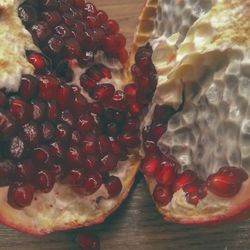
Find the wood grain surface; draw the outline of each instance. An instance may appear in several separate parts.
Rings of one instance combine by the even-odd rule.
[[[250,249],[250,221],[245,221],[237,224],[212,227],[206,227],[175,225],[163,222],[160,215],[157,212],[149,196],[145,183],[141,174],[138,174],[136,182],[129,196],[120,209],[102,225],[96,226],[90,229],[94,231],[99,235],[101,242],[101,250],[126,250],[130,249],[137,250],[144,250],[201,249],[221,249],[226,250],[237,249],[244,250]],[[45,237],[37,238],[17,232],[1,225],[0,230],[0,250],[79,250],[74,241],[75,237],[80,230],[76,230],[69,232],[55,233]],[[117,19],[121,26],[122,30],[128,38],[128,44],[131,43],[133,31],[137,22],[138,14],[142,8],[144,0],[94,0],[98,7],[107,11],[111,17]]]

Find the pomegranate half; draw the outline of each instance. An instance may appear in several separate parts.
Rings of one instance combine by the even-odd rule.
[[[53,231],[70,229],[100,223],[117,208],[128,194],[139,166],[140,158],[138,152],[140,119],[151,100],[156,86],[156,72],[151,59],[153,50],[148,43],[134,52],[135,60],[129,61],[129,55],[125,48],[126,39],[119,31],[119,24],[92,3],[81,0],[9,0],[0,2],[0,143],[0,222],[21,231],[36,235],[43,235]]]
[[[141,154],[144,158],[141,164],[141,168],[147,181],[150,192],[159,211],[167,221],[185,224],[213,224],[225,221],[247,218],[249,214],[250,201],[249,160],[249,87],[250,80],[249,53],[250,45],[248,31],[250,27],[249,14],[250,2],[238,0],[204,1],[168,1],[160,0],[154,4],[157,9],[155,23],[151,29],[150,43],[153,49],[152,59],[158,74],[158,84],[150,108],[141,126],[143,142]],[[137,31],[143,38],[146,20],[152,20],[146,15],[152,1],[149,1],[144,13],[144,20]]]

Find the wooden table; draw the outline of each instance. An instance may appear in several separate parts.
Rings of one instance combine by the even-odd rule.
[[[92,228],[100,237],[102,250],[127,250],[131,249],[136,250],[140,250],[195,249],[220,249],[227,250],[236,249],[245,250],[250,249],[250,222],[247,221],[232,225],[228,225],[206,228],[208,227],[199,227],[176,225],[163,222],[160,215],[156,211],[149,195],[144,181],[142,176],[138,174],[136,182],[128,198],[117,212],[103,224]],[[75,237],[80,230],[61,233],[55,233],[45,237],[39,238],[32,237],[1,226],[0,229],[0,250],[76,250],[78,249],[74,242]],[[128,38],[128,43],[131,43],[133,31],[136,24],[138,15],[143,5],[144,0],[95,0],[96,4],[108,12],[112,18],[117,19],[121,25],[123,31]]]

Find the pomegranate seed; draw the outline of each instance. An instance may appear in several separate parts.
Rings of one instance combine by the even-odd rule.
[[[201,199],[205,197],[207,194],[203,187],[205,183],[203,182],[196,181],[196,182],[189,184],[183,187],[183,190],[186,194],[186,199],[188,203],[195,205],[197,205]]]
[[[72,128],[76,127],[75,126],[75,120],[73,115],[67,110],[66,110],[62,112],[61,115],[61,121],[69,127]]]
[[[112,77],[110,69],[105,66],[106,65],[101,64],[97,64],[96,66],[95,64],[95,68],[100,72],[102,78],[106,78],[111,79]]]
[[[54,56],[58,55],[62,50],[64,48],[65,44],[62,38],[61,38],[57,35],[53,35],[48,41],[48,47],[47,45],[45,51],[47,55]],[[58,69],[56,71],[58,74]]]
[[[71,144],[74,145],[79,145],[82,140],[81,136],[79,132],[80,131],[74,130],[71,135]]]
[[[92,115],[88,114],[84,114],[80,116],[78,120],[78,124],[77,124],[79,132],[83,134],[88,134],[86,133],[91,132],[94,126],[94,119]]]
[[[66,155],[67,161],[69,165],[70,166],[72,167],[70,168],[80,168],[82,164],[82,158],[79,148],[75,146],[71,146],[67,151]]]
[[[62,180],[63,183],[68,184],[72,186],[78,186],[82,185],[83,181],[83,178],[82,171],[78,169],[73,169],[68,172],[66,177]]]
[[[49,101],[47,104],[47,119],[50,121],[56,121],[58,118],[59,112],[60,110],[58,105],[56,101],[52,100],[53,101]]]
[[[105,23],[108,19],[108,15],[104,12],[105,11],[99,10],[96,15],[97,21],[99,24]]]
[[[32,6],[23,4],[24,5],[19,6],[18,11],[18,15],[22,22],[25,26],[29,26],[33,24],[37,21],[37,14],[35,10]]]
[[[45,164],[49,162],[50,156],[48,149],[46,146],[40,146],[35,148],[34,147],[32,155],[34,162],[41,163]]]
[[[96,157],[94,156],[88,156],[83,160],[84,168],[89,172],[91,172],[98,169],[99,165],[99,163]]]
[[[103,46],[106,52],[113,52],[115,50],[116,46],[115,41],[113,36],[106,36],[103,41]]]
[[[36,189],[37,189],[44,193],[48,193],[53,189],[55,182],[55,180],[53,176],[50,172],[46,170],[42,170],[37,173],[34,178],[34,182]]]
[[[33,122],[31,122],[26,124],[22,127],[21,136],[28,145],[32,146],[36,146],[39,142],[41,138],[40,137],[40,132],[39,128],[37,124]]]
[[[103,102],[103,101],[108,100],[114,95],[115,89],[113,85],[111,84],[100,84],[99,86],[98,84],[95,90],[92,97],[93,97],[93,99]]]
[[[52,141],[50,140],[54,139],[55,133],[55,128],[53,124],[49,122],[46,122],[42,124],[41,127],[41,131],[42,139],[47,142],[48,141]]]
[[[68,57],[73,58],[74,58],[78,57],[80,53],[80,48],[81,50],[79,42],[74,38],[69,38],[65,40],[65,53]]]
[[[102,172],[107,172],[116,168],[118,161],[118,160],[117,156],[112,153],[110,153],[106,155],[101,159],[100,164],[99,171]]]
[[[87,16],[86,21],[88,28],[95,28],[97,25],[97,21],[95,17],[91,16]]]
[[[243,176],[247,176],[243,169],[239,169],[233,168],[226,170],[225,167],[222,171],[218,171],[218,172],[208,177],[207,182],[207,187],[209,191],[221,197],[232,197],[238,193],[245,178],[244,179],[240,178]],[[241,172],[243,173],[241,175],[240,171]]]
[[[119,25],[116,21],[112,20],[108,20],[105,25],[106,26],[105,29],[106,34],[110,35],[111,34],[115,34],[119,32]]]
[[[75,95],[80,93],[81,89],[78,85],[71,84],[70,87],[71,85],[72,90]]]
[[[130,101],[135,101],[136,99],[138,88],[136,84],[133,83],[131,84],[126,85],[125,89],[124,87],[124,91],[126,98]]]
[[[150,155],[152,156],[148,156],[142,161],[141,166],[141,168],[144,174],[148,176],[152,176],[157,172],[160,167],[160,160],[158,156],[156,155]]]
[[[86,135],[83,140],[82,145],[82,152],[85,154],[96,154],[98,151],[97,145],[97,141],[95,136],[91,134],[87,135]]]
[[[75,115],[79,115],[84,113],[86,110],[88,106],[88,103],[86,99],[82,94],[78,93],[76,94],[75,94],[74,98],[70,106],[71,110]]]
[[[70,105],[73,99],[73,92],[70,86],[68,85],[63,85],[65,86],[60,86],[60,88],[58,90],[56,99],[62,109],[64,109]]]
[[[18,163],[16,167],[16,178],[20,181],[27,181],[31,179],[33,177],[34,173],[34,168],[33,164],[31,160],[25,160],[23,161]]]
[[[100,72],[94,67],[89,68],[86,72],[86,73],[89,78],[94,80],[95,82],[99,82],[102,78],[101,72]]]
[[[119,129],[116,123],[109,123],[107,126],[106,131],[107,129],[107,133],[109,136],[113,136],[114,137],[118,135],[119,131]]]
[[[157,183],[165,186],[166,185],[171,185],[175,181],[177,173],[177,165],[173,160],[169,158],[169,159],[166,160],[166,159],[161,163],[161,167],[156,171],[155,176]]]
[[[137,116],[141,113],[142,109],[142,106],[136,101],[134,101],[130,103],[130,105],[129,109],[132,116]]]
[[[152,55],[153,51],[151,45],[149,43],[145,46],[141,47],[140,46],[137,50],[135,57],[136,64],[139,64],[140,63],[140,59],[145,58],[150,59]]]
[[[69,127],[65,124],[59,123],[61,124],[57,124],[56,129],[56,138],[60,141],[64,142],[68,142],[70,139],[70,131]]]
[[[62,24],[57,25],[54,29],[55,33],[61,37],[63,38],[67,38],[71,36],[71,32],[68,27],[64,24],[60,23]]]
[[[90,14],[94,16],[98,13],[97,12],[95,5],[91,3],[87,2],[84,7],[84,9],[87,13],[87,15]]]
[[[53,75],[43,75],[39,77],[40,82],[39,83],[40,90],[39,93],[39,97],[46,101],[48,101],[52,100],[56,98],[60,82],[58,78]]]
[[[91,113],[98,115],[99,115],[103,112],[103,108],[100,103],[96,102],[94,102],[90,104],[90,108],[89,108]]]
[[[136,65],[134,64],[131,68],[131,72],[136,82],[142,77],[143,77],[143,73],[140,68]]]
[[[177,177],[172,187],[173,188],[173,192],[175,192],[182,188],[186,185],[194,182],[199,178],[197,176],[193,171],[189,170],[185,170],[183,173],[178,176]]]
[[[34,40],[39,42],[43,42],[51,35],[51,31],[47,23],[42,21],[37,23],[36,23],[31,26],[31,33],[32,35]]]
[[[149,133],[150,137],[151,138],[155,141],[158,141],[165,132],[166,130],[166,125],[158,124],[154,125],[152,125]]]
[[[43,101],[36,99],[34,100],[32,100],[31,105],[32,103],[32,108],[31,106],[32,112],[32,117],[34,121],[40,122],[44,120],[45,119],[46,111],[46,105]]]
[[[33,186],[31,184],[25,183],[21,183],[17,182],[19,183],[14,183],[9,186],[8,193],[8,202],[12,207],[17,208],[23,208],[30,205],[33,199],[34,191],[35,191]]]
[[[21,125],[27,123],[30,119],[30,108],[29,104],[22,100],[23,99],[16,98],[12,98],[10,101],[10,111],[15,118],[16,118],[17,122],[21,124]]]
[[[12,138],[11,137],[10,142],[9,140],[7,148],[9,156],[17,160],[19,160],[25,157],[27,152],[27,147],[25,143],[20,137],[16,136]]]
[[[87,250],[99,250],[100,248],[100,242],[98,238],[93,234],[89,232],[83,232],[78,235],[76,241],[78,245],[82,247],[82,249]]]
[[[57,161],[61,161],[63,160],[65,155],[65,151],[63,145],[59,142],[54,142],[50,144],[49,149],[50,154],[51,158]]]
[[[139,135],[137,134],[129,133],[125,133],[119,136],[119,142],[123,145],[129,148],[134,147],[138,145],[139,145],[140,141]]]
[[[73,79],[74,72],[73,71],[70,67],[68,62],[62,61],[60,61],[56,66],[56,74],[61,77],[67,82],[71,82]],[[73,89],[72,90],[73,92]]]
[[[171,117],[176,113],[176,109],[175,111],[171,106],[165,105],[156,105],[154,113],[154,119],[157,123],[166,124]]]
[[[86,52],[81,52],[78,57],[78,62],[80,67],[84,67],[89,66],[94,62],[94,53],[91,51],[84,51]]]
[[[63,171],[63,167],[64,169],[63,165],[56,163],[57,164],[53,164],[50,169],[51,175],[54,177],[52,178],[58,179],[62,177]]]
[[[111,141],[112,152],[120,159],[127,153],[124,147],[122,147],[118,141],[112,140],[114,141]]]
[[[98,140],[97,144],[98,142],[99,153],[102,157],[103,156],[110,152],[111,150],[111,143],[108,137],[104,136],[100,136],[98,139]]]
[[[85,176],[83,184],[79,191],[84,193],[86,195],[90,195],[96,192],[100,187],[102,183],[102,179],[101,175],[97,172],[93,172],[95,171],[89,173]]]
[[[0,163],[0,186],[7,186],[11,184],[13,177],[16,171],[16,167],[14,163],[15,162],[13,162],[9,160],[1,160]]]
[[[150,154],[154,154],[154,153],[158,152],[158,148],[156,142],[150,140],[146,140],[143,145],[144,147],[144,151],[146,155]]]
[[[126,132],[135,132],[139,130],[140,123],[139,119],[135,118],[129,118],[124,126],[123,131]]]
[[[80,79],[80,83],[84,90],[89,91],[87,92],[91,92],[94,91],[94,90],[96,87],[97,86],[95,81],[89,78],[86,74],[82,74]]]
[[[165,206],[171,201],[172,197],[172,193],[169,187],[165,187],[158,185],[157,185],[154,190],[153,195],[154,199],[157,204],[161,206]]]
[[[120,49],[116,52],[117,54],[117,56],[120,62],[123,64],[127,61],[129,57],[128,53],[126,49]]]
[[[110,198],[112,198],[118,195],[122,190],[122,184],[119,178],[115,176],[110,176],[106,182],[105,181],[105,186],[108,192]]]
[[[85,1],[83,0],[74,0],[74,6],[82,10],[84,10],[85,5]]]
[[[122,34],[118,33],[119,34],[114,35],[114,37],[117,49],[118,48],[124,48],[126,44],[126,39]]]
[[[24,100],[29,100],[34,97],[35,97],[38,91],[38,79],[31,75],[22,75],[21,82],[19,90],[19,92],[22,98],[26,99]],[[1,107],[1,103],[0,105]]]
[[[54,27],[55,26],[61,22],[61,18],[60,14],[56,11],[45,11],[40,14],[43,21],[45,21],[50,27]]]
[[[220,167],[219,172],[225,174],[232,175],[232,173],[239,178],[242,182],[248,179],[248,174],[241,168],[234,167],[230,166],[225,166],[221,168]]]
[[[127,101],[126,101],[124,92],[120,90],[117,90],[114,94],[112,98],[107,104],[106,106],[110,108],[117,109],[121,111],[125,111],[127,108]]]
[[[44,72],[49,65],[47,61],[43,55],[39,53],[35,52],[29,52],[28,55],[28,60],[34,67],[36,71],[36,72],[41,73],[39,72]]]
[[[15,119],[11,113],[4,113],[1,109],[0,112],[0,134],[1,138],[8,138],[12,135],[13,135],[16,129]]]

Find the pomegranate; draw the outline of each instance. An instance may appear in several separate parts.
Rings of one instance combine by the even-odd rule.
[[[248,52],[249,39],[246,35],[250,25],[247,20],[250,5],[241,0],[223,1],[180,1],[148,0],[143,9],[130,57],[126,49],[126,38],[120,33],[119,24],[92,3],[83,0],[21,1],[0,3],[1,34],[8,34],[8,42],[3,35],[3,44],[0,48],[4,66],[0,71],[0,144],[3,149],[1,153],[1,196],[0,222],[24,232],[40,235],[59,230],[63,230],[100,223],[119,206],[128,193],[139,165],[139,145],[143,146],[140,151],[143,158],[141,167],[156,205],[167,221],[190,224],[217,223],[239,216],[249,207],[248,148],[249,131],[248,110]],[[17,49],[10,48],[9,41],[21,41]],[[183,9],[190,10],[182,17]],[[245,10],[239,14],[238,8]]]
[[[158,209],[166,221],[188,224],[214,224],[229,220],[241,219],[249,216],[248,210],[250,206],[249,197],[250,187],[248,162],[249,156],[249,117],[248,98],[249,69],[248,60],[249,38],[245,36],[245,31],[250,27],[250,23],[243,21],[249,10],[249,3],[245,1],[192,1],[192,7],[189,1],[162,1],[157,2],[156,23],[148,30],[149,42],[153,50],[152,60],[157,70],[158,82],[149,110],[144,119],[141,126],[141,135],[143,140],[141,154],[144,158],[141,164],[141,169],[144,174],[154,201]],[[152,2],[148,1],[141,23],[137,31],[137,37],[143,34],[146,29],[146,22],[152,18],[151,12]],[[134,86],[126,86],[128,95],[132,101]],[[140,70],[134,66],[133,70],[135,77],[140,77]],[[143,58],[135,57],[136,61],[140,61],[141,67],[146,67]],[[245,10],[238,14],[237,9]],[[141,45],[138,38],[136,43]]]
[[[134,180],[135,175],[139,167],[140,121],[152,98],[156,85],[156,71],[152,61],[152,47],[146,43],[139,48],[133,59],[129,60],[129,56],[126,47],[126,39],[120,31],[118,23],[92,3],[83,0],[21,1],[16,0],[0,3],[0,26],[1,34],[0,59],[1,65],[6,65],[0,69],[0,142],[1,147],[0,178],[1,187],[0,192],[1,203],[0,210],[0,222],[24,232],[36,235],[43,235],[53,231],[70,229],[100,223],[119,206],[127,195]],[[81,236],[80,245],[95,243],[84,240]],[[10,50],[9,41],[16,47]],[[131,90],[131,86],[137,87]],[[83,246],[87,249],[91,246]]]

